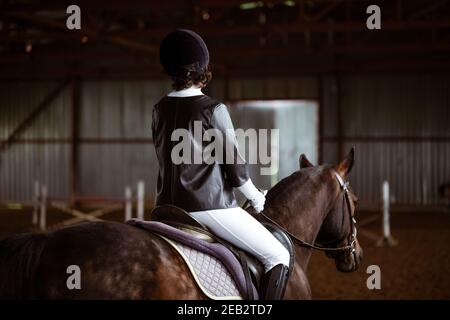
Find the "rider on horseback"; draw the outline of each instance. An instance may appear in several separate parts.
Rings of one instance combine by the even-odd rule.
[[[247,166],[239,152],[235,136],[230,134],[234,129],[227,108],[224,104],[205,95],[201,91],[211,79],[212,75],[209,66],[209,53],[205,43],[199,35],[192,31],[180,29],[171,33],[162,41],[160,49],[160,60],[167,74],[172,78],[174,90],[161,99],[154,107],[152,127],[153,138],[159,165],[156,204],[161,205],[170,204],[180,207],[188,212],[217,236],[250,253],[264,264],[265,274],[262,279],[261,299],[282,299],[287,281],[290,257],[288,252],[284,247],[272,234],[247,212],[238,206],[232,188],[237,188],[250,202],[258,213],[264,209],[265,197],[254,185],[249,176]],[[193,132],[195,121],[201,121],[202,130],[215,129],[223,133],[228,143],[224,148],[233,150],[233,161],[224,163],[190,163],[174,164],[172,157],[172,150],[174,146],[173,133],[175,129],[184,129],[189,131],[190,144],[195,153],[204,142],[195,140]]]

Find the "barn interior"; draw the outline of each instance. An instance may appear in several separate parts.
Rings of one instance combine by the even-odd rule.
[[[0,237],[33,230],[52,230],[84,221],[103,220],[123,221],[131,216],[148,216],[154,204],[158,167],[151,134],[152,108],[171,88],[171,82],[159,63],[159,45],[164,36],[179,27],[199,32],[209,47],[213,79],[203,92],[226,103],[237,128],[280,129],[280,141],[271,149],[279,158],[268,165],[274,170],[271,175],[259,176],[260,165],[251,166],[252,179],[265,190],[298,169],[298,157],[304,152],[313,164],[337,164],[354,146],[355,164],[350,176],[351,186],[359,198],[357,215],[361,243],[365,251],[364,265],[356,273],[346,274],[337,272],[332,262],[321,253],[314,253],[308,270],[314,299],[449,299],[450,231],[450,0],[281,0],[259,1],[237,0],[208,0],[126,1],[112,0],[68,1],[0,0]],[[382,289],[368,290],[366,269],[371,265],[381,266]],[[81,29],[67,29],[68,7],[75,4],[81,9]],[[366,23],[371,14],[366,11],[371,4],[381,9],[381,29],[368,29]]]

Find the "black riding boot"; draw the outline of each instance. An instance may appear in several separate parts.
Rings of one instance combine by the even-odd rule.
[[[289,268],[282,264],[278,264],[270,270],[263,275],[261,279],[260,290],[260,299],[267,300],[279,300],[283,299],[285,291],[289,273]]]

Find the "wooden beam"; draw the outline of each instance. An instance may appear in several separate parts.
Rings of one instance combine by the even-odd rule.
[[[342,45],[314,47],[308,48],[295,46],[281,48],[252,46],[238,47],[211,47],[210,51],[214,56],[214,60],[218,62],[223,61],[227,61],[227,58],[247,56],[274,58],[309,57],[328,56],[334,54],[342,55],[346,54],[403,53],[413,54],[418,53],[450,52],[450,42],[446,41],[439,42],[425,42],[398,44],[393,43],[379,44],[375,43]],[[37,65],[58,61],[65,64],[73,62],[88,61],[98,61],[114,63],[123,66],[125,62],[133,62],[138,59],[146,57],[146,53],[136,53],[132,55],[125,52],[100,50],[79,52],[67,51],[45,51],[31,54],[21,53],[0,53],[0,67],[4,67],[2,71],[6,72],[11,64],[20,64],[24,66]],[[163,70],[159,65],[159,61],[155,59],[154,64],[143,67],[144,69],[156,74],[160,74]],[[215,65],[213,72],[217,69]]]
[[[450,51],[450,42],[424,42],[422,43],[400,44],[356,44],[333,46],[327,46],[311,48],[299,47],[278,48],[242,47],[238,49],[230,48],[223,48],[215,50],[214,57],[220,59],[227,57],[236,57],[246,55],[257,57],[263,57],[284,58],[300,56],[325,56],[335,54],[362,54],[385,53],[407,53],[412,54],[417,53],[446,52]]]
[[[28,13],[33,13],[37,11],[54,11],[65,12],[65,10],[69,5],[76,4],[83,10],[91,10],[108,9],[108,11],[117,11],[135,13],[150,12],[152,11],[163,10],[184,9],[190,6],[190,2],[183,0],[158,1],[140,0],[122,1],[124,0],[79,0],[75,1],[69,0],[47,0],[38,2],[34,1],[3,1],[2,6],[2,10],[7,11],[12,11]]]
[[[36,108],[21,122],[18,124],[5,140],[1,143],[0,147],[0,151],[1,151],[8,147],[12,145],[19,135],[34,122],[34,121],[45,109],[51,105],[51,104],[68,85],[70,82],[70,80],[66,80],[61,83],[52,91],[46,96],[42,102],[38,104]]]
[[[336,1],[326,5],[326,6],[317,13],[314,15],[313,15],[311,20],[314,21],[318,21],[331,12],[339,6],[345,1],[341,0],[336,0]]]
[[[123,0],[77,0],[76,2],[81,8],[90,9],[99,9],[118,10],[130,12],[143,12],[143,10],[170,10],[179,9],[183,10],[191,7],[193,1],[179,0],[160,1],[140,0],[125,1]],[[64,0],[48,0],[40,2],[24,1],[20,3],[16,1],[2,1],[7,3],[2,4],[4,10],[17,10],[29,12],[33,12],[37,10],[58,10],[64,9],[69,5],[74,3],[74,1]],[[202,8],[228,8],[239,7],[240,3],[251,2],[254,0],[195,0],[195,3]],[[330,4],[337,0],[307,0],[308,2],[316,4]],[[269,2],[274,5],[283,5],[286,0],[271,0],[262,2],[267,3]],[[370,3],[370,0],[344,0],[358,4]],[[298,6],[299,2],[304,0],[294,0],[296,6]]]
[[[422,8],[418,11],[414,12],[415,13],[410,14],[409,19],[411,19],[411,20],[420,18],[436,10],[440,7],[448,3],[448,0],[442,0],[440,1],[435,1],[430,4],[429,4]]]
[[[273,23],[265,25],[269,34],[278,34],[286,32],[296,34],[302,33],[306,30],[317,33],[336,32],[367,32],[366,20],[364,19],[349,21],[331,21],[327,22],[321,21],[312,21],[289,23]],[[193,30],[199,33],[207,39],[216,37],[251,36],[259,36],[262,28],[258,25],[234,26],[221,26],[217,25],[211,26],[202,26],[196,27],[192,25],[186,25],[185,27]],[[407,31],[416,30],[424,30],[437,28],[450,29],[450,19],[416,20],[401,21],[394,19],[385,19],[382,23],[382,32],[393,30],[403,30]],[[121,35],[126,35],[135,37],[152,38],[161,39],[169,32],[176,28],[175,25],[171,27],[161,27],[144,30],[133,30],[113,32],[108,34]]]
[[[62,48],[62,50],[37,50],[31,53],[19,52],[6,52],[0,53],[0,65],[3,64],[6,66],[12,63],[20,63],[24,64],[28,63],[33,64],[40,64],[43,62],[49,62],[53,64],[58,63],[66,63],[71,62],[86,61],[90,62],[94,60],[99,60],[103,62],[126,62],[136,64],[135,62],[139,61],[143,58],[148,58],[147,53],[139,52],[130,53],[123,50],[119,51],[105,50],[66,50],[66,48]],[[162,66],[153,70],[156,72],[162,72]],[[153,59],[155,62],[155,66],[158,67],[159,61],[158,59]],[[148,68],[147,64],[144,68]]]
[[[450,136],[380,136],[376,137],[364,136],[346,136],[342,138],[345,142],[364,143],[446,143],[450,142]],[[324,141],[329,142],[338,142],[340,137],[324,137]]]
[[[444,143],[450,142],[450,136],[379,136],[375,137],[365,136],[345,136],[343,140],[348,141],[361,143],[392,142],[394,143],[399,142],[421,142]],[[78,141],[82,144],[111,145],[112,144],[145,144],[152,145],[154,140],[146,138],[115,138],[111,139],[107,138],[83,138]],[[19,139],[15,140],[15,144],[46,145],[69,145],[72,143],[72,139],[58,138],[31,138],[29,139]],[[338,142],[338,137],[323,136],[322,140],[326,142]],[[230,99],[225,96],[224,101],[230,101]],[[316,99],[316,97],[309,97],[312,99]],[[7,140],[0,140],[1,143]]]
[[[90,29],[84,26],[81,31],[75,30],[68,30],[65,24],[54,20],[44,18],[31,14],[19,12],[2,12],[3,15],[17,20],[26,21],[34,24],[38,26],[47,27],[65,31],[70,36],[74,34],[85,35],[91,38],[96,39],[96,38],[113,44],[137,50],[144,51],[149,53],[156,54],[159,52],[159,48],[145,43],[134,41],[122,36],[101,35],[97,32]]]
[[[78,138],[78,144],[153,144],[153,140],[146,138]],[[53,145],[64,144],[71,145],[74,139],[70,138],[35,138],[21,139],[19,138],[15,140],[16,145],[17,144],[46,145]],[[0,144],[1,143],[7,140],[0,140]]]
[[[330,59],[325,59],[310,61],[302,59],[289,63],[281,62],[273,65],[267,64],[262,69],[261,64],[244,65],[238,61],[234,61],[223,71],[217,70],[213,73],[217,76],[229,75],[231,77],[276,76],[280,76],[315,75],[321,73],[366,74],[388,72],[425,72],[448,73],[450,70],[450,59],[415,59],[411,57],[407,58],[396,58],[389,57],[385,60],[375,59],[367,59],[361,62],[334,62]],[[22,80],[27,81],[50,80],[66,78],[70,75],[76,75],[85,78],[100,80],[115,80],[126,79],[133,80],[156,79],[164,79],[167,77],[161,73],[153,73],[136,67],[119,69],[112,67],[108,69],[99,70],[86,68],[70,69],[63,69],[56,67],[49,69],[46,67],[40,72],[36,69],[30,74],[22,72],[18,72],[14,69],[8,70],[3,70],[0,74],[0,81],[7,81]]]

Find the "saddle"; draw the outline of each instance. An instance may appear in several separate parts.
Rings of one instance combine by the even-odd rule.
[[[159,222],[177,229],[188,234],[199,241],[204,241],[208,243],[222,246],[233,254],[239,262],[245,279],[245,284],[246,288],[245,292],[242,296],[248,299],[257,299],[254,288],[260,288],[261,280],[264,273],[264,268],[260,261],[253,256],[237,248],[228,242],[214,235],[202,224],[190,215],[189,213],[178,207],[169,205],[155,207],[151,213],[150,220],[154,222]],[[277,226],[266,221],[261,221],[257,214],[255,216],[275,237],[287,249],[290,254],[290,264],[289,268],[291,271],[293,267],[294,257],[293,245],[289,236],[281,229]],[[226,263],[223,259],[219,259]]]

